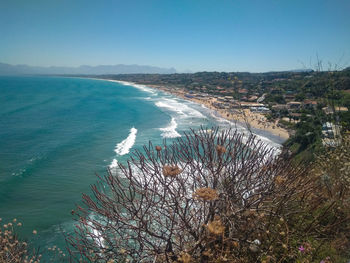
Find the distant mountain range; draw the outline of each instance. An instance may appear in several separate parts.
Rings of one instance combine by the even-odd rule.
[[[0,75],[36,75],[41,74],[45,75],[62,74],[85,75],[83,74],[90,75],[113,74],[136,74],[140,73],[149,74],[172,74],[177,72],[174,68],[163,68],[151,66],[143,65],[126,65],[122,64],[114,65],[104,65],[92,66],[84,65],[77,67],[57,67],[53,66],[49,67],[40,67],[24,65],[13,65],[2,63],[0,63]]]
[[[285,72],[300,73],[309,73],[315,71],[312,69],[292,69],[294,70],[279,71],[275,71],[261,72],[264,73],[270,73]]]
[[[307,73],[315,71],[312,69],[293,69],[295,70],[291,70],[288,72],[301,73]]]

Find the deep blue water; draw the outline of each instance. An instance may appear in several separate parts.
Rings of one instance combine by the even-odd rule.
[[[118,162],[124,162],[128,157],[128,152],[141,147],[150,140],[156,144],[167,138],[171,140],[190,128],[215,125],[229,125],[223,121],[215,117],[212,112],[196,104],[175,98],[162,92],[141,86],[132,86],[108,81],[88,79],[49,77],[0,77],[0,217],[5,222],[14,218],[23,223],[21,235],[38,245],[44,250],[53,245],[64,247],[64,240],[60,230],[72,231],[73,223],[70,212],[81,199],[81,193],[90,193],[90,185],[96,182],[95,173],[104,174],[108,166],[114,168]],[[35,237],[32,233],[33,228],[39,232]]]

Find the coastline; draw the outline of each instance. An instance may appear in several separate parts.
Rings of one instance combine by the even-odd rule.
[[[269,122],[264,115],[260,113],[252,112],[248,109],[241,109],[234,113],[229,112],[225,109],[219,109],[212,105],[216,102],[216,98],[205,99],[189,98],[185,96],[186,92],[182,89],[174,90],[169,89],[164,86],[158,85],[151,85],[139,84],[131,82],[110,79],[96,78],[92,79],[98,80],[102,80],[119,83],[126,85],[130,85],[145,89],[149,88],[154,89],[161,90],[161,91],[172,95],[181,99],[193,102],[199,104],[208,109],[213,111],[217,116],[222,118],[230,122],[239,124],[241,126],[251,131],[256,134],[270,139],[281,144],[289,138],[289,134],[287,130],[283,128],[278,126],[278,123]]]
[[[162,86],[156,85],[146,85],[149,87],[154,88],[173,95],[182,99],[194,102],[200,104],[209,109],[214,111],[221,117],[227,120],[232,122],[236,122],[245,128],[249,130],[251,129],[259,133],[263,133],[267,137],[271,137],[265,134],[270,134],[277,139],[282,142],[289,138],[289,134],[287,130],[281,127],[279,127],[277,122],[273,123],[273,122],[268,121],[264,115],[260,113],[252,112],[248,109],[241,109],[234,113],[229,112],[225,109],[219,109],[212,105],[216,102],[216,98],[204,99],[189,98],[184,95],[186,94],[183,90],[177,91],[170,91],[166,88]]]

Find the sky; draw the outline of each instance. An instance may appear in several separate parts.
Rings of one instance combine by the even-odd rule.
[[[36,66],[63,66],[133,64],[157,66],[167,68],[174,67],[178,72],[193,71],[243,71],[256,72],[277,71],[307,68],[313,68],[317,60],[317,55],[325,64],[331,63],[339,67],[350,66],[350,0],[126,0],[122,1],[118,0],[0,0],[0,62],[12,64],[26,64]]]

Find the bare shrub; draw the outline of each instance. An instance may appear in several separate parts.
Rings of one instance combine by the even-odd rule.
[[[185,134],[172,144],[154,147],[151,142],[142,151],[135,151],[126,165],[120,165],[121,174],[115,175],[110,172],[105,176],[100,178],[99,184],[92,186],[93,196],[83,195],[84,206],[78,206],[75,212],[77,221],[75,233],[66,237],[72,260],[88,262],[279,262],[293,262],[306,256],[312,259],[323,257],[322,253],[315,257],[329,240],[326,235],[333,230],[349,223],[349,213],[341,215],[334,210],[334,217],[327,212],[338,206],[339,202],[335,205],[322,197],[323,190],[319,174],[309,172],[316,166],[297,164],[282,156],[275,156],[273,151],[252,136],[246,139],[240,134],[231,130],[219,132],[216,128],[210,133],[202,129]],[[344,197],[349,195],[346,189],[342,189]],[[331,217],[322,223],[323,216]],[[336,244],[347,245],[340,241]]]
[[[22,223],[17,221],[17,219],[14,219],[10,222],[0,224],[0,259],[0,263],[11,263],[9,262],[18,263],[27,263],[40,262],[41,256],[38,251],[30,249],[27,242],[20,240],[16,232],[16,228],[22,227]],[[33,230],[33,234],[36,234],[36,230]],[[2,219],[0,217],[0,223],[1,223]]]

